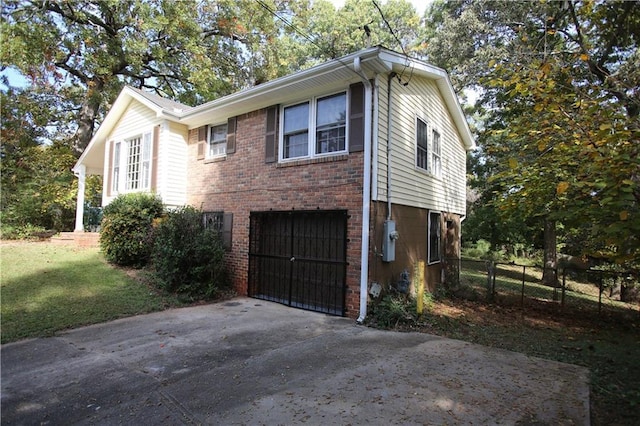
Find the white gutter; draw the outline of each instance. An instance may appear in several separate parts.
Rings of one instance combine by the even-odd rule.
[[[355,57],[353,62],[354,66],[354,70],[361,78],[365,87],[364,153],[364,169],[362,201],[362,221],[361,244],[361,265],[360,288],[360,312],[357,322],[362,324],[366,318],[367,310],[369,251],[370,204],[371,200],[371,164],[372,142],[371,130],[372,120],[372,85],[366,76],[362,71],[360,61],[360,57]]]

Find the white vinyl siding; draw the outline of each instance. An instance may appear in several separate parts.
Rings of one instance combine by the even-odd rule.
[[[165,204],[171,206],[181,206],[186,204],[187,200],[187,188],[188,130],[186,126],[178,123],[168,122],[162,129],[160,143],[161,147],[160,160],[158,171],[158,192],[162,197]]]
[[[461,214],[466,214],[466,151],[435,83],[425,78],[415,76],[406,87],[392,80],[392,99],[391,164],[391,191],[393,203],[416,207]],[[379,105],[377,160],[376,193],[373,198],[382,201],[387,201],[386,187],[387,171],[387,79],[379,76]],[[430,167],[440,168],[440,177],[420,169],[416,165],[416,134],[417,118],[427,123],[430,150],[434,129],[439,134],[440,146],[440,157],[427,157]]]
[[[139,166],[137,172],[138,189],[133,189],[134,184],[130,181],[130,191],[151,191],[153,169],[156,171],[155,182],[155,191],[162,199],[165,204],[171,206],[180,206],[185,204],[186,200],[187,150],[187,129],[184,125],[167,122],[157,117],[155,112],[134,100],[125,111],[106,140],[114,142],[113,148],[110,148],[109,143],[105,144],[105,177],[111,175],[111,179],[104,178],[103,205],[107,205],[120,193],[126,191],[126,174],[136,172],[135,168],[127,169],[126,158],[131,155],[126,141],[140,138]],[[110,149],[115,153],[119,150],[119,169],[114,170],[114,159],[109,159]],[[154,148],[153,134],[155,126],[160,126],[157,147],[157,152],[153,152]],[[107,185],[111,181],[111,188],[107,192]],[[114,171],[118,174],[119,178],[115,179]],[[130,177],[135,178],[135,174]]]

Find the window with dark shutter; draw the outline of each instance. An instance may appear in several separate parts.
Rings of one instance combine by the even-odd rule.
[[[365,91],[363,83],[356,83],[351,85],[350,86],[350,103],[349,126],[349,152],[356,152],[364,150],[364,89]]]
[[[277,105],[268,108],[266,112],[266,121],[265,144],[265,163],[274,163],[277,159],[277,153],[278,139],[277,135],[278,123],[278,106]]]
[[[207,142],[207,126],[203,126],[199,128],[198,129],[198,135],[197,156],[197,160],[201,160],[205,158],[205,154]]]
[[[227,127],[226,146],[226,154],[230,154],[235,153],[236,149],[236,135],[237,121],[237,117],[232,117],[228,119]]]
[[[228,251],[231,250],[232,238],[233,217],[233,213],[225,213],[221,211],[217,211],[215,212],[204,212],[202,217],[205,228],[212,229],[218,233],[223,243],[224,248]]]

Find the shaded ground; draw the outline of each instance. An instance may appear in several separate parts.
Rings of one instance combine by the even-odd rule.
[[[162,311],[72,330],[51,337],[2,345],[2,424],[324,424],[421,425],[434,424],[587,425],[589,421],[587,369],[580,367],[423,333],[394,333],[356,325],[352,320],[288,308],[282,305],[245,298],[239,298],[222,303]]]
[[[588,367],[591,375],[591,416],[593,425],[640,425],[640,314],[631,307],[624,313],[609,312],[599,315],[589,312],[567,309],[560,311],[557,304],[541,301],[528,300],[525,308],[461,300],[434,302],[428,314],[415,324],[398,327],[405,330],[419,331],[519,352],[526,354]]]

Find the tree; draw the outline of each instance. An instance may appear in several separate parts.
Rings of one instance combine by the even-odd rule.
[[[508,216],[537,217],[547,224],[547,251],[555,249],[552,224],[560,222],[567,231],[585,228],[585,221],[591,231],[584,252],[602,252],[619,261],[639,261],[640,257],[639,225],[640,181],[638,107],[640,99],[637,43],[640,32],[640,10],[636,2],[499,2],[467,2],[436,3],[431,10],[428,22],[437,22],[437,30],[430,33],[423,51],[430,59],[450,67],[458,88],[480,87],[484,95],[480,107],[487,111],[488,120],[483,131],[483,152],[495,169],[495,175],[484,189],[491,191],[492,203]]]
[[[277,21],[254,2],[246,0],[238,2],[229,0],[214,2],[190,0],[179,1],[141,0],[79,1],[75,2],[57,1],[13,0],[2,4],[2,62],[16,68],[31,80],[34,86],[46,87],[51,99],[63,99],[70,102],[75,115],[73,147],[79,153],[86,147],[98,122],[124,84],[153,90],[170,98],[190,104],[197,104],[229,93],[250,83],[249,74],[261,72],[263,64],[251,62],[269,48],[262,47],[270,38],[262,35],[278,33]]]

